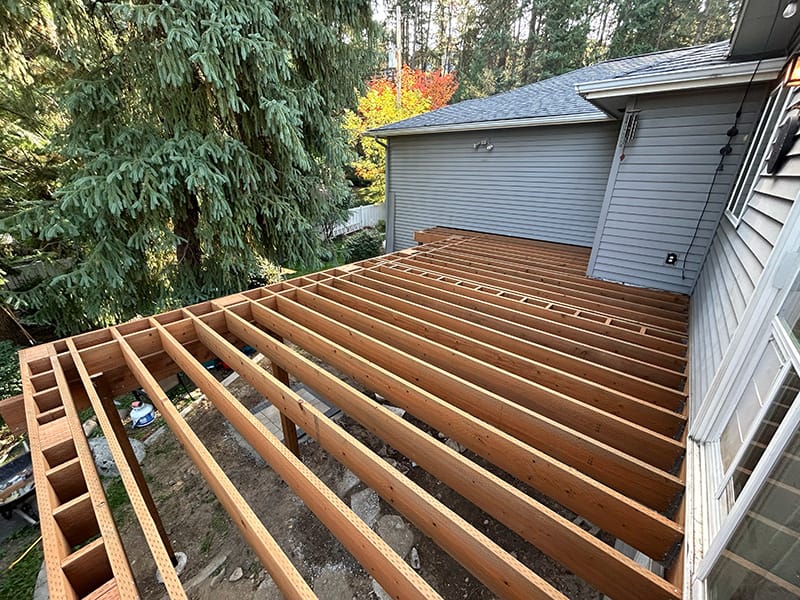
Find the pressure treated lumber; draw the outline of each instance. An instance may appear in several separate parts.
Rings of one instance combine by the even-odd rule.
[[[166,328],[159,325],[158,329],[166,350],[241,435],[301,498],[308,507],[330,530],[392,597],[421,600],[441,598],[380,536],[373,531],[333,492],[307,467],[272,435],[267,428],[248,411],[171,336]],[[190,316],[198,336],[205,345],[226,362],[241,367],[254,364],[221,336],[196,317]],[[293,422],[300,422],[292,413],[311,413],[315,427],[321,427],[320,420],[326,420],[324,416],[305,404],[303,400],[261,368],[261,380],[268,383],[271,393],[263,395],[272,401],[278,393],[291,397],[291,406],[297,407],[297,411],[283,410]],[[303,421],[304,428],[313,432],[313,427]],[[247,377],[248,370],[243,367],[241,373]]]
[[[620,346],[618,341],[550,321],[530,316],[529,321],[537,324],[537,328],[523,326],[508,319],[478,310],[469,306],[481,306],[479,301],[461,303],[460,295],[369,269],[333,281],[351,281],[356,284],[429,309],[438,311],[486,328],[494,332],[524,340],[543,348],[552,349],[581,359],[591,364],[600,365],[673,389],[683,384],[686,376],[681,372],[685,367],[685,360],[654,351],[648,351],[640,346],[628,349],[627,345]],[[660,366],[654,363],[662,362],[673,367]],[[548,352],[544,351],[535,355],[546,356]],[[644,357],[650,358],[652,362],[644,361]],[[686,399],[680,394],[682,403]]]
[[[540,272],[549,274],[572,281],[585,283],[589,281],[585,275],[588,265],[588,260],[580,265],[576,273],[542,257],[541,253],[531,254],[510,253],[484,241],[479,242],[473,239],[466,239],[447,246],[448,250],[486,263],[499,264],[513,269],[519,273],[536,273]],[[632,299],[639,298],[651,298],[678,307],[688,307],[688,299],[685,295],[659,290],[631,286],[627,286],[620,290],[620,286],[616,283],[592,279],[591,284],[597,289],[604,289],[622,291]]]
[[[605,544],[576,525],[533,500],[497,478],[473,468],[470,474],[462,473],[469,463],[464,460],[457,466],[435,464],[431,460],[448,456],[457,462],[460,456],[448,448],[431,440],[426,451],[417,455],[412,446],[425,444],[425,435],[421,433],[411,440],[408,429],[405,438],[396,438],[402,445],[397,449],[406,454],[410,453],[430,467],[426,469],[529,541],[604,592],[617,598],[674,598],[674,588],[619,552],[611,551]],[[257,367],[251,364],[242,373],[254,387],[270,383],[263,370],[256,377]],[[236,349],[228,344],[226,360],[235,360]],[[382,420],[402,421],[387,410]],[[565,540],[569,543],[572,551],[566,551]],[[383,435],[387,441],[394,441]],[[328,386],[334,383],[329,379]]]
[[[604,444],[474,385],[424,361],[326,317],[280,295],[274,299],[280,313],[318,332],[386,369],[416,384],[453,405],[570,465],[656,510],[666,510],[674,498],[683,489],[683,483],[671,475],[644,462],[620,452]],[[265,325],[266,314],[254,308],[254,317]]]
[[[283,435],[284,435],[284,444],[295,456],[300,457],[300,452],[296,426],[282,411],[280,417]],[[290,387],[289,373],[278,364],[272,363],[271,368],[273,376],[285,386]]]
[[[589,258],[569,258],[557,252],[536,248],[534,253],[520,249],[511,249],[507,246],[498,246],[485,240],[477,241],[470,239],[464,238],[459,240],[445,240],[426,244],[424,250],[435,250],[439,248],[448,248],[473,255],[492,257],[500,260],[518,264],[522,267],[532,264],[531,257],[535,255],[535,264],[541,268],[548,268],[560,274],[570,274],[576,276],[584,276]]]
[[[609,336],[610,339],[623,341],[679,356],[685,351],[685,343],[647,334],[639,328],[623,328],[621,320],[604,318],[592,319],[595,314],[600,318],[601,314],[568,306],[561,311],[558,304],[522,294],[513,294],[491,285],[469,284],[457,277],[427,272],[423,269],[405,264],[395,264],[376,261],[377,269],[382,272],[398,274],[398,276],[425,283],[426,285],[457,292],[467,297],[511,309],[524,315],[539,316],[582,329]]]
[[[36,490],[44,557],[49,589],[51,597],[71,600],[77,597],[68,584],[61,568],[62,562],[70,552],[70,548],[52,513],[60,503],[46,474],[49,467],[43,453],[36,416],[38,408],[33,398],[34,391],[31,376],[30,367],[23,354],[21,361],[22,391],[24,400],[29,442],[31,453],[32,467],[37,485]]]
[[[316,289],[319,294],[339,303],[450,347],[522,377],[534,378],[539,383],[628,420],[670,436],[679,432],[685,423],[684,419],[672,411],[683,406],[683,394],[596,365],[588,361],[549,349],[545,349],[442,312],[430,310],[396,299],[392,295],[376,291],[339,279],[330,284],[322,283]],[[656,398],[671,405],[674,410],[666,410],[654,405]],[[641,401],[638,397],[647,398],[648,402]]]
[[[433,540],[501,598],[564,598],[560,593],[490,539],[289,389],[290,376],[352,417],[375,436],[506,527],[612,598],[680,598],[674,566],[681,564],[682,504],[687,406],[687,297],[596,281],[584,276],[589,254],[586,249],[436,227],[428,244],[58,341],[22,352],[23,398],[2,404],[24,415],[29,430],[53,598],[119,598],[134,581],[111,568],[117,542],[100,530],[113,526],[95,501],[92,458],[77,447],[86,443],[76,413],[93,405],[111,441],[125,442],[111,402],[115,396],[142,387],[287,597],[312,597],[312,592],[157,383],[184,368],[225,416],[296,491],[344,545],[395,597],[436,597],[436,593],[368,528],[206,371],[201,362],[219,356],[281,411],[288,446],[297,426]],[[551,509],[557,503],[660,562],[670,576],[659,578]],[[148,541],[165,553],[155,512],[133,467],[125,477],[132,492]],[[458,453],[428,433],[432,427],[475,453]],[[258,349],[271,363],[263,367],[240,351],[245,343]],[[371,392],[410,413],[406,420],[378,405]],[[118,461],[134,464],[122,443],[111,448]],[[555,504],[538,502],[527,491],[532,488]]]
[[[494,392],[540,415],[549,418],[629,455],[639,458],[660,469],[670,470],[684,450],[677,441],[595,408],[581,403],[566,395],[498,368],[428,338],[408,332],[388,323],[382,323],[364,313],[353,310],[300,288],[296,292],[296,301],[342,323],[390,343],[395,347],[412,355],[424,357],[428,363],[447,370],[465,380],[470,381],[485,390]]]
[[[409,264],[423,268],[429,268],[441,273],[453,275],[478,283],[484,283],[558,302],[565,301],[574,306],[604,313],[610,316],[616,316],[639,321],[648,325],[682,333],[686,330],[686,323],[682,316],[670,311],[655,309],[647,310],[631,302],[607,299],[600,296],[571,290],[567,293],[556,286],[501,277],[488,270],[460,265],[452,260],[441,260],[427,255],[415,256],[405,261]]]
[[[656,308],[671,312],[686,314],[688,304],[678,296],[668,299],[662,295],[656,296],[646,293],[640,293],[636,287],[625,287],[601,281],[590,281],[585,277],[557,273],[535,267],[521,267],[497,258],[490,258],[463,253],[458,245],[450,245],[437,252],[437,256],[460,265],[472,268],[490,270],[496,274],[510,279],[558,286],[562,288],[591,294],[608,300],[612,299],[635,303],[645,309]]]
[[[65,416],[76,452],[81,464],[83,478],[86,483],[92,508],[88,521],[97,523],[97,529],[103,540],[103,560],[108,561],[121,599],[138,598],[138,593],[127,556],[121,542],[114,520],[107,502],[102,484],[96,471],[93,457],[82,428],[78,414],[71,400],[72,396],[60,363],[56,357],[51,355],[51,365],[60,394],[64,400]],[[87,535],[78,537],[73,546],[86,542],[92,534],[87,530]]]
[[[4,421],[8,427],[10,433],[18,434],[26,431],[27,426],[23,395],[20,394],[0,400],[0,416]]]
[[[504,598],[543,598],[562,597],[556,591],[512,557],[417,486],[314,408],[306,403],[289,389],[282,387],[261,368],[224,342],[210,330],[205,330],[204,341],[219,355],[237,366],[245,379],[309,434],[368,485],[469,570],[494,592]],[[366,562],[353,553],[369,571],[373,565],[368,556]]]
[[[125,361],[188,455],[257,556],[278,587],[286,597],[312,599],[316,596],[286,555],[201,441],[174,407],[158,383],[126,341],[118,338]],[[150,320],[160,334],[160,326],[156,321]]]
[[[116,408],[112,401],[102,402],[80,357],[73,340],[67,340],[68,349],[93,408],[99,425],[104,433],[132,507],[141,525],[144,536],[167,591],[168,597],[176,599],[187,598],[175,568],[175,554],[168,536],[133,450]]]
[[[281,327],[288,339],[355,379],[510,473],[656,559],[661,560],[682,537],[682,529],[661,515],[644,507],[493,427],[427,393],[407,380],[403,380],[342,347],[276,313],[269,317]],[[239,315],[226,310],[227,324],[238,338],[255,347],[272,361],[278,363],[383,439],[465,496],[489,493],[492,501],[481,507],[507,524],[501,515],[496,515],[498,503],[504,512],[512,508],[514,500],[504,501],[507,490],[502,484],[495,492],[496,482],[473,464],[451,451],[438,455],[441,445],[402,419],[383,409],[304,357],[271,340],[257,328]],[[252,304],[252,310],[264,312],[260,304]],[[484,485],[474,485],[481,480],[487,481]],[[512,518],[524,517],[524,512]],[[467,483],[459,483],[464,476]]]

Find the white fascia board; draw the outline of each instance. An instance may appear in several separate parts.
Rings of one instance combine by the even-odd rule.
[[[709,66],[677,72],[652,74],[576,84],[575,88],[578,94],[589,100],[631,95],[673,91],[740,84],[773,80],[783,69],[787,58],[781,58],[758,61]],[[756,67],[758,71],[754,74]]]
[[[465,131],[474,131],[541,126],[613,121],[614,119],[608,115],[595,113],[564,115],[541,117],[460,123],[436,126],[426,126],[392,130],[369,130],[364,134],[373,137],[392,137],[396,136]]]

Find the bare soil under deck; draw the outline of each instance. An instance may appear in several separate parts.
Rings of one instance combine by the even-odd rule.
[[[187,592],[191,598],[210,600],[272,599],[282,597],[259,561],[168,429],[149,445],[143,469],[175,550],[188,554],[188,564],[180,579],[185,583],[196,580]],[[187,418],[191,426],[320,598],[342,600],[375,598],[371,577],[269,466],[241,446],[236,434],[214,407],[207,400],[199,400]],[[572,600],[599,599],[602,595],[568,571],[391,448],[344,414],[336,418],[343,428],[402,470],[414,481],[516,557]],[[420,560],[420,573],[446,600],[487,600],[496,597],[427,537],[411,526]],[[121,532],[142,597],[148,600],[165,598],[164,587],[155,580],[155,567],[145,541],[127,504],[116,513]],[[340,490],[347,470],[308,436],[301,443],[302,460],[334,491]],[[248,409],[263,401],[263,397],[240,378],[229,385],[231,391]],[[571,518],[575,515],[545,497],[520,486],[543,504]],[[465,455],[509,480],[513,480],[467,450]],[[351,496],[366,487],[360,482],[341,496],[349,505]],[[406,413],[405,418],[435,436],[436,432]],[[397,514],[391,506],[380,500],[381,515]],[[203,573],[224,557],[225,561],[206,578]],[[238,567],[242,570],[241,580],[228,580]],[[613,538],[600,533],[605,542],[613,544]],[[329,584],[333,575],[336,585]]]

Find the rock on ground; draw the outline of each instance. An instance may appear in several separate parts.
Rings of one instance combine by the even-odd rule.
[[[345,467],[341,478],[337,485],[337,492],[340,497],[343,497],[361,482],[359,479],[353,472],[346,468]]]
[[[264,572],[265,578],[259,585],[254,596],[260,600],[283,600],[284,596],[283,596],[270,576]]]
[[[106,437],[97,437],[88,440],[98,471],[103,477],[119,477],[119,472],[115,464]],[[143,443],[134,439],[129,439],[137,461],[141,464],[145,457],[146,453],[145,447]]]
[[[406,523],[402,517],[394,515],[387,515],[380,518],[376,527],[376,531],[379,535],[401,558],[405,558],[413,546],[414,542],[414,535],[408,523]]]
[[[384,405],[384,408],[395,414],[397,416],[402,418],[405,414],[405,410],[401,408],[389,405]]]
[[[409,558],[409,563],[413,569],[418,570],[421,568],[421,564],[419,555],[418,551],[416,547],[412,547],[411,552]]]
[[[467,448],[451,438],[445,442],[448,447],[459,453],[463,453]]]
[[[372,527],[375,523],[380,515],[380,504],[379,497],[375,491],[370,488],[367,488],[352,495],[351,500],[351,508],[368,526]]]
[[[313,590],[320,600],[349,600],[353,598],[353,594],[346,571],[339,565],[327,565],[322,569],[320,573],[315,579],[313,583]]]
[[[32,600],[49,600],[49,591],[47,585],[47,577],[45,563],[43,561],[36,580],[34,592]]]
[[[96,420],[92,419],[88,419],[88,420],[84,422],[82,426],[84,433],[87,438],[92,435],[98,426]]]
[[[243,578],[243,571],[241,567],[237,567],[230,576],[229,579],[230,582],[235,582]]]
[[[372,585],[373,591],[378,600],[392,600],[392,598],[380,585],[375,579],[372,579]]]

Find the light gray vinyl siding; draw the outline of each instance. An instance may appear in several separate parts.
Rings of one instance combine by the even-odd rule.
[[[697,281],[692,297],[690,310],[691,394],[698,406],[702,402],[719,367],[755,290],[778,237],[800,190],[800,144],[796,143],[789,160],[775,176],[763,175],[758,179],[738,226],[734,226],[727,217],[723,217]]]
[[[394,251],[414,245],[413,235],[415,231],[435,226],[441,226],[587,246],[592,244],[607,182],[619,123],[612,122],[483,131],[391,137],[389,193],[394,218],[390,226]],[[492,151],[473,148],[473,144],[485,140],[494,146]]]
[[[704,206],[720,157],[719,150],[728,140],[726,133],[731,126],[745,87],[735,87],[708,91],[641,96],[636,100],[635,108],[640,109],[638,126],[634,140],[617,151],[590,264],[590,275],[598,278],[686,293],[691,291],[724,207],[744,151],[754,118],[763,103],[764,88],[751,89],[738,125],[740,133],[732,143],[733,153],[726,158],[723,170],[718,175],[705,213]],[[678,255],[677,266],[665,265],[665,258],[671,251]],[[691,240],[700,219],[696,239]]]

